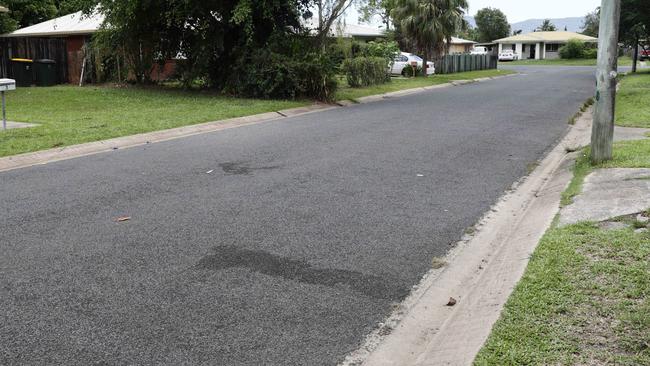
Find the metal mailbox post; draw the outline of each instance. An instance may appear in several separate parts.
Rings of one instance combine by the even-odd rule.
[[[5,92],[16,89],[16,84],[15,80],[11,79],[0,79],[0,90],[2,101],[2,116],[3,130],[7,129],[6,113],[6,109]]]

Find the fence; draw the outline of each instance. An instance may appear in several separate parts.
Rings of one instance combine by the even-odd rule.
[[[455,54],[457,55],[449,55],[445,56],[436,63],[436,73],[441,74],[449,74],[470,71],[493,69],[497,69],[498,60],[496,56],[488,55]]]
[[[57,75],[59,82],[66,82],[68,79],[67,59],[66,42],[64,39],[52,38],[33,38],[22,37],[18,38],[0,38],[0,76],[4,78],[12,78],[13,74],[10,60],[13,58],[42,59],[53,59],[56,63]]]

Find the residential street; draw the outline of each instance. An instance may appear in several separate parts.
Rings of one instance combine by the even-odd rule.
[[[12,171],[0,173],[0,307],[2,311],[0,364],[99,364],[334,365],[359,346],[365,336],[381,322],[430,268],[433,257],[443,256],[513,183],[524,176],[567,130],[567,121],[594,92],[593,67],[516,67],[521,75],[343,108]]]

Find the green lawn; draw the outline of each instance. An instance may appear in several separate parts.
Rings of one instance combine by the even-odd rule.
[[[629,74],[622,78],[621,83],[620,90],[617,96],[617,104],[616,123],[620,126],[650,128],[650,70],[644,70],[634,74]]]
[[[342,86],[336,94],[338,100],[354,100],[361,97],[392,92],[397,91],[414,88],[443,84],[455,80],[467,80],[511,74],[515,71],[501,70],[484,70],[482,71],[476,71],[453,74],[437,75],[425,78],[421,77],[413,78],[406,78],[398,77],[392,78],[391,82],[379,85],[363,88],[352,88],[346,85],[344,80]]]
[[[634,233],[634,226],[614,231],[601,230],[595,224],[584,223],[563,228],[554,228],[547,233],[532,257],[528,269],[512,295],[486,344],[475,360],[475,365],[649,365],[650,361],[650,254],[650,235],[646,233]]]
[[[511,62],[502,62],[499,64],[506,65],[545,65],[568,66],[596,66],[598,60],[594,59],[573,59],[569,60],[565,59],[551,59],[547,60],[522,60]],[[632,58],[625,56],[619,58],[619,66],[632,66]]]
[[[176,90],[157,88],[138,88],[57,86],[46,88],[23,88],[7,93],[8,119],[12,121],[38,123],[40,127],[0,131],[0,156],[5,156],[135,134],[212,121],[302,106],[311,103],[307,101],[285,101],[242,99],[232,98],[196,91],[187,92]]]

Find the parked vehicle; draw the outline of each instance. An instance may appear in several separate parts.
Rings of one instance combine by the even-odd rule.
[[[470,52],[470,54],[475,55],[486,55],[488,54],[488,50],[487,47],[479,46],[475,46]]]
[[[645,61],[650,60],[650,49],[642,49],[639,53],[639,58],[641,61]]]
[[[408,71],[404,69],[413,67],[414,64],[421,68],[423,67],[423,59],[416,55],[409,53],[401,52],[400,54],[396,55],[392,67],[391,73],[394,75],[405,75]],[[435,67],[434,63],[429,61],[427,64],[427,74],[430,75],[435,74]]]
[[[512,50],[503,50],[499,55],[499,61],[514,61],[519,60],[520,57],[519,54]]]

